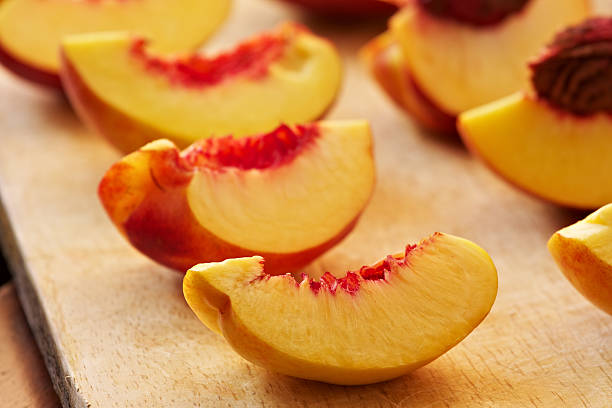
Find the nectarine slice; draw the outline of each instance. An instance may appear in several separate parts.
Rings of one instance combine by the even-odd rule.
[[[494,103],[467,112],[460,116],[459,129],[465,144],[491,168],[511,183],[537,196],[565,206],[587,209],[596,208],[612,201],[612,118],[606,114],[600,114],[589,119],[583,119],[552,109],[548,104],[522,93],[518,93]]]
[[[597,208],[612,201],[612,18],[588,20],[559,34],[538,60],[531,64],[533,71],[533,91],[519,93],[488,105],[466,112],[459,117],[459,128],[465,143],[497,172],[512,183],[540,197],[567,206],[586,209]]]
[[[470,241],[449,235],[438,233],[417,245],[407,247],[405,254],[390,256],[371,267],[364,267],[339,279],[326,272],[319,281],[305,278],[298,284],[292,275],[270,276],[267,272],[267,264],[262,257],[231,259],[223,262],[196,265],[187,272],[183,284],[185,297],[189,305],[205,324],[220,330],[231,346],[246,359],[265,368],[291,376],[337,384],[351,385],[373,383],[398,377],[431,362],[465,338],[485,317],[491,309],[497,293],[497,273],[494,265],[485,251]]]
[[[303,266],[338,242],[351,230],[372,193],[375,178],[369,125],[364,120],[316,123],[291,127],[283,125],[271,133],[239,139],[230,137],[200,140],[182,152],[168,140],[155,141],[127,156],[111,167],[100,183],[99,196],[112,221],[136,248],[158,262],[183,272],[198,262],[220,261],[229,258],[262,254],[269,260],[269,272],[274,273],[293,271]]]
[[[414,108],[406,109],[427,127],[436,128],[430,124],[432,120],[442,120],[439,129],[449,128],[446,116],[455,117],[464,111],[496,100],[524,88],[528,81],[528,71],[524,62],[536,53],[556,31],[569,24],[579,21],[587,15],[590,9],[587,0],[503,0],[494,2],[481,0],[467,2],[463,0],[416,0],[409,3],[391,19],[389,33],[394,39],[387,47],[402,46],[404,70],[413,83],[409,88],[424,105],[420,110],[425,111],[425,115],[416,113]]]
[[[368,43],[362,50],[361,54],[373,76],[382,88],[395,103],[414,117],[424,128],[434,131],[446,133],[452,133],[456,131],[456,117],[445,113],[428,98],[417,85],[412,77],[407,65],[401,46],[395,37],[389,32],[385,32]]]
[[[0,61],[16,73],[43,84],[60,87],[60,83],[58,74],[59,64],[58,50],[63,37],[72,34],[114,30],[130,30],[152,39],[156,51],[163,52],[185,52],[195,50],[222,22],[229,12],[230,0],[132,0],[128,1],[66,0],[4,0],[0,6]]]
[[[555,233],[548,242],[548,247],[555,260],[564,274],[574,287],[595,305],[612,315],[612,204],[609,204],[580,221]]]
[[[201,137],[232,135],[239,137],[270,131],[282,122],[291,124],[308,122],[321,116],[333,101],[340,85],[341,75],[340,58],[334,46],[326,40],[312,34],[305,28],[296,24],[288,23],[271,32],[245,42],[231,52],[211,58],[198,55],[179,57],[157,57],[149,52],[144,41],[122,33],[111,33],[70,37],[64,42],[62,78],[71,101],[82,118],[124,152],[131,151],[156,138],[168,138],[183,148]]]

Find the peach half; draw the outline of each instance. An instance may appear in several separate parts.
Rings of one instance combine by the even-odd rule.
[[[272,276],[267,272],[268,263],[260,256],[196,265],[188,271],[183,282],[183,290],[187,302],[201,320],[214,330],[220,330],[231,346],[246,359],[265,368],[291,376],[343,385],[366,384],[388,380],[408,373],[434,360],[465,338],[489,313],[497,293],[497,275],[495,266],[485,251],[470,241],[449,235],[438,233],[417,245],[408,246],[403,254],[391,256],[371,267],[364,267],[337,280],[328,272],[316,281],[304,277],[298,284],[292,275]]]
[[[263,34],[240,45],[232,51],[212,58],[196,55],[177,57],[160,57],[152,55],[146,48],[146,42],[123,33],[107,33],[69,37],[64,41],[62,49],[63,63],[61,75],[68,96],[80,117],[122,151],[130,152],[155,139],[167,137],[182,148],[203,137],[231,135],[239,137],[270,131],[281,123],[291,124],[309,122],[321,116],[334,100],[341,81],[341,62],[335,47],[325,39],[316,36],[300,25],[287,23],[272,32]]]
[[[337,243],[351,231],[372,193],[375,176],[372,154],[372,140],[369,125],[364,121],[330,121],[291,127],[283,125],[271,133],[239,139],[229,137],[200,140],[182,152],[168,140],[158,140],[127,156],[110,168],[100,183],[99,196],[110,218],[134,247],[157,262],[183,272],[198,262],[211,262],[259,254],[267,257],[271,274],[297,270]]]
[[[548,242],[548,248],[561,270],[574,287],[595,305],[612,315],[612,204],[609,204],[580,221],[555,233]]]
[[[518,93],[498,101],[464,113],[459,118],[459,130],[467,146],[494,170],[510,182],[535,195],[556,203],[574,208],[593,209],[612,202],[612,44],[612,18],[594,18],[561,32],[538,59],[531,64],[533,72],[533,91]]]
[[[17,74],[23,77],[45,85],[60,87],[60,80],[58,74],[60,63],[58,53],[61,40],[67,35],[92,32],[116,30],[129,30],[143,35],[153,40],[156,52],[185,52],[195,50],[226,19],[230,6],[230,0],[129,0],[125,1],[73,0],[4,0],[0,5],[0,62]]]
[[[524,88],[528,82],[529,72],[524,63],[539,50],[553,34],[565,26],[580,21],[590,12],[588,0],[502,0],[494,2],[487,0],[416,0],[409,3],[390,20],[386,39],[378,40],[366,48],[373,57],[367,58],[371,69],[376,72],[375,62],[384,69],[395,71],[402,69],[402,79],[388,84],[382,83],[386,80],[375,73],[375,77],[395,101],[400,94],[403,101],[412,100],[399,104],[426,127],[435,130],[455,131],[450,124],[461,112],[493,101]],[[393,49],[400,48],[401,52]]]

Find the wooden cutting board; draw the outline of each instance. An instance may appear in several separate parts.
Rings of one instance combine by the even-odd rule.
[[[91,134],[79,123],[64,100],[1,74],[0,81],[0,194],[4,210],[0,234],[15,274],[15,280],[29,320],[64,407],[212,407],[231,406],[302,407],[333,406],[362,407],[612,407],[612,318],[596,309],[575,291],[556,268],[546,249],[547,238],[556,230],[586,215],[562,209],[534,199],[504,183],[468,154],[456,138],[441,138],[419,130],[387,100],[356,59],[356,50],[384,27],[325,23],[294,15],[275,1],[237,0],[230,20],[210,48],[225,46],[290,17],[300,18],[314,30],[335,40],[344,56],[346,75],[342,92],[330,118],[368,118],[373,124],[379,181],[372,200],[356,229],[347,239],[308,268],[313,275],[328,270],[335,274],[374,261],[438,230],[474,240],[490,252],[499,270],[499,295],[491,314],[466,340],[438,360],[408,376],[385,383],[360,387],[341,387],[300,380],[266,372],[237,356],[222,338],[207,330],[188,309],[181,295],[181,275],[154,264],[131,248],[110,223],[97,200],[96,187],[103,173],[120,156],[101,139]]]
[[[0,406],[13,408],[22,407],[31,407],[50,408],[59,407],[59,400],[53,389],[50,379],[45,369],[42,357],[38,351],[22,310],[12,283],[8,283],[0,287]]]

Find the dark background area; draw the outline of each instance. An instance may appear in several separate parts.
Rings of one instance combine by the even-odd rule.
[[[0,252],[0,286],[10,280],[11,277],[9,271],[8,272],[8,267],[1,251]]]

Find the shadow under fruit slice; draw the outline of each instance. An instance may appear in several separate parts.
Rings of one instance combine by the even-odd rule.
[[[158,140],[127,156],[109,169],[99,186],[99,196],[111,219],[134,247],[157,262],[183,272],[198,262],[220,261],[229,258],[263,254],[269,259],[269,273],[294,271],[308,263],[341,240],[353,227],[372,193],[375,178],[370,128],[366,121],[329,121],[294,127],[282,126],[271,133],[239,139],[230,137],[200,140],[181,153],[169,140]]]
[[[548,248],[563,273],[576,289],[594,304],[603,310],[612,315],[612,204],[609,204],[580,221],[555,233],[548,242]]]
[[[148,51],[144,40],[131,37],[125,33],[108,33],[70,37],[64,42],[62,50],[63,60],[62,79],[72,104],[83,119],[122,151],[129,152],[156,138],[168,138],[182,148],[203,137],[230,135],[241,137],[269,131],[281,123],[295,124],[309,122],[321,116],[334,100],[341,81],[341,67],[339,55],[331,43],[310,33],[306,28],[288,22],[275,30],[244,42],[231,51],[211,58],[199,55],[172,57],[157,57]]]
[[[380,56],[378,63],[390,70],[396,70],[398,64],[402,64],[405,80],[396,83],[397,90],[391,92],[388,86],[382,85],[388,93],[409,96],[412,101],[410,105],[399,104],[429,129],[456,131],[450,124],[462,112],[506,96],[523,88],[528,83],[528,71],[524,62],[536,53],[555,32],[568,24],[580,21],[589,11],[588,1],[583,0],[416,0],[409,3],[390,19],[387,34],[392,38],[372,50]],[[401,48],[401,58],[387,58],[395,47]]]
[[[230,0],[130,0],[126,1],[114,0],[99,1],[95,0],[4,0],[0,5],[0,61],[17,74],[34,81],[46,85],[60,87],[58,50],[62,39],[65,35],[114,30],[128,30],[139,33],[153,40],[156,52],[183,52],[192,51],[211,35],[225,19],[230,7]]]
[[[382,0],[283,0],[287,3],[292,3],[303,7],[319,14],[336,17],[351,17],[355,18],[390,15],[396,9],[396,5],[392,4],[394,2]]]
[[[465,338],[488,315],[497,294],[497,275],[495,266],[485,251],[470,241],[438,232],[418,245],[408,246],[405,253],[389,257],[371,267],[364,267],[339,279],[326,272],[318,282],[305,278],[298,284],[292,275],[269,276],[267,260],[258,256],[197,265],[187,272],[183,283],[184,295],[189,305],[203,322],[214,330],[220,330],[232,347],[246,359],[265,368],[291,376],[337,384],[352,385],[372,383],[392,379],[414,370],[434,360]]]
[[[586,209],[597,208],[612,201],[612,18],[594,18],[561,32],[536,61],[531,62],[533,91],[519,93],[488,105],[466,112],[460,116],[459,127],[465,143],[493,169],[512,183],[542,198],[567,206]]]

